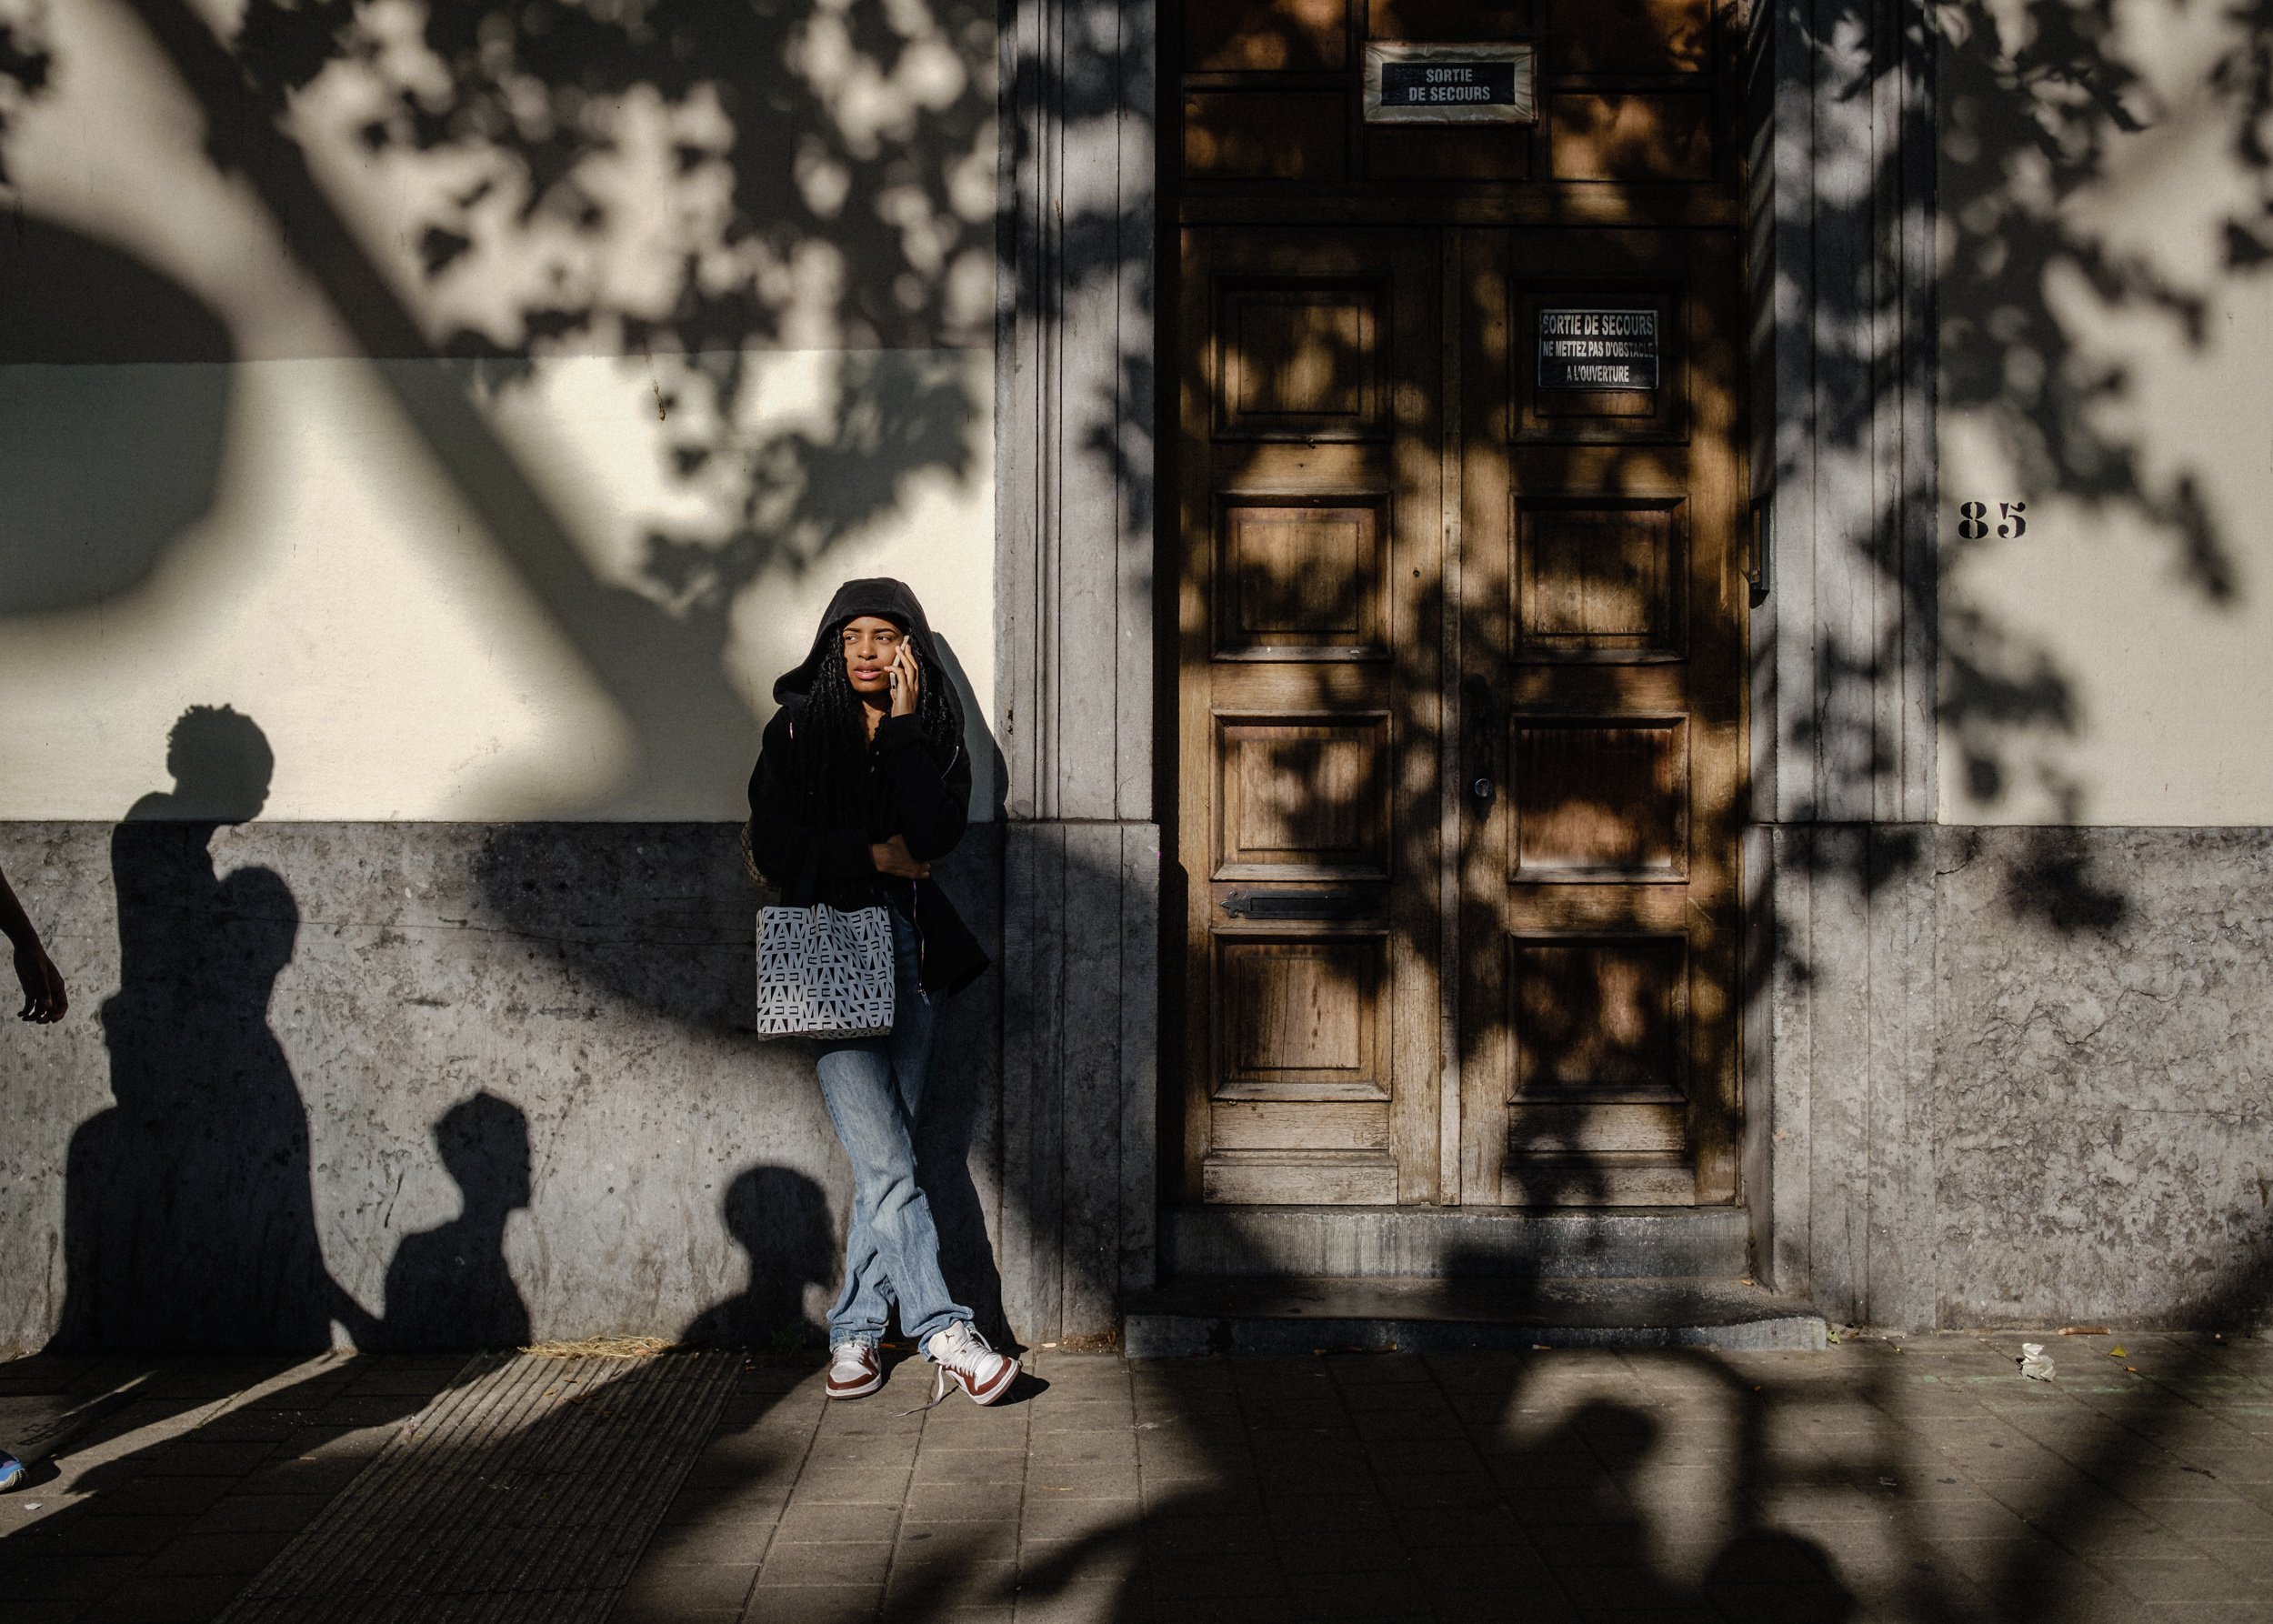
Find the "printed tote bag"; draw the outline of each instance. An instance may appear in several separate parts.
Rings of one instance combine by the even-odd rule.
[[[756,1029],[760,1038],[853,1038],[883,1036],[892,1031],[895,1014],[895,973],[892,934],[885,908],[879,905],[846,912],[825,906],[800,907],[772,906],[759,910]]]

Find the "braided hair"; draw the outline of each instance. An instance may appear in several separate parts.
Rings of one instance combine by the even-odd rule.
[[[827,647],[817,664],[797,729],[796,767],[806,820],[814,827],[865,827],[870,819],[869,740],[863,701],[851,685],[840,643]],[[918,667],[918,692],[915,717],[926,749],[943,768],[961,742],[959,726],[944,671],[917,639],[909,639]]]

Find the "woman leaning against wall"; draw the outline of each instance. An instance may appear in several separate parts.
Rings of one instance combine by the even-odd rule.
[[[937,1369],[934,1402],[952,1381],[982,1405],[1009,1392],[1017,1366],[988,1346],[943,1279],[936,1229],[916,1166],[915,1138],[936,1042],[939,1003],[986,968],[986,956],[931,876],[930,863],[952,851],[965,832],[971,780],[960,709],[917,598],[896,579],[848,581],[832,599],[806,658],[774,686],[780,708],[766,729],[749,789],[751,859],[780,889],[783,907],[887,910],[896,981],[892,1028],[887,1036],[822,1041],[816,1059],[819,1086],[856,1178],[842,1290],[829,1315],[828,1397],[852,1399],[876,1391],[885,1380],[876,1348],[890,1308]]]

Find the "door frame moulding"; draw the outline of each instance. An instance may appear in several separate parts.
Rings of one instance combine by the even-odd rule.
[[[1744,1170],[1758,1276],[1777,1289],[1811,1298],[1830,1318],[1908,1328],[1934,1323],[1931,1108],[1934,949],[1932,877],[1915,831],[1936,818],[1937,550],[1934,19],[1922,0],[1755,2],[1744,19],[1743,101],[1751,331],[1752,497],[1756,544],[1751,694],[1752,807],[1745,842]]]
[[[1741,197],[1728,183],[1734,172],[1732,63],[1717,35],[1711,74],[1717,117],[1710,195],[1674,195],[1672,188],[1643,188],[1642,193],[1605,199],[1582,185],[1565,185],[1542,157],[1531,165],[1531,180],[1555,185],[1519,194],[1507,188],[1393,195],[1379,188],[1355,145],[1347,167],[1327,166],[1318,173],[1327,193],[1300,185],[1275,199],[1267,190],[1279,179],[1268,165],[1229,165],[1210,176],[1204,165],[1193,171],[1191,196],[1166,211],[1179,230],[1202,238],[1239,231],[1334,236],[1336,226],[1361,226],[1367,234],[1424,230],[1444,248],[1436,280],[1440,309],[1458,308],[1467,297],[1460,256],[1469,236],[1499,228],[1561,229],[1576,233],[1600,226],[1602,233],[1587,238],[1584,275],[1622,276],[1636,295],[1680,317],[1667,325],[1667,384],[1645,434],[1635,434],[1628,424],[1591,433],[1527,412],[1521,432],[1508,431],[1533,451],[1567,440],[1592,454],[1637,442],[1671,444],[1686,441],[1690,426],[1671,403],[1691,404],[1687,380],[1690,345],[1711,332],[1733,361],[1741,356],[1734,302]],[[1405,1199],[1502,1200],[1502,1181],[1487,1157],[1462,1142],[1463,1040],[1459,1032],[1459,990],[1447,979],[1439,985],[1434,1038],[1417,1033],[1426,1018],[1410,1021],[1417,1043],[1436,1042],[1436,1193],[1407,1194]],[[1448,322],[1440,327],[1441,467],[1429,485],[1439,491],[1442,532],[1436,538],[1446,560],[1440,581],[1447,605],[1467,602],[1458,572],[1462,528],[1483,521],[1464,510],[1464,446],[1461,328]],[[1709,1108],[1717,1111],[1717,1131],[1692,1136],[1700,1144],[1693,1156],[1702,1198],[1727,1202],[1737,1182],[1733,1111],[1737,1094],[1733,1036],[1723,1024],[1731,1002],[1697,1004],[1715,1009],[1716,1053]],[[1701,326],[1673,290],[1690,285],[1678,264],[1657,264],[1654,279],[1645,280],[1627,262],[1642,253],[1631,244],[1691,235],[1699,227],[1714,241],[1719,273],[1718,318]],[[1438,874],[1435,955],[1439,965],[1458,964],[1463,877],[1457,864],[1447,862]],[[1444,616],[1437,645],[1442,671],[1434,697],[1440,714],[1453,706],[1459,691],[1465,618],[1457,613]],[[1464,797],[1449,777],[1439,780],[1433,820],[1423,804],[1416,809],[1447,855],[1463,846]],[[1737,850],[1726,849],[1717,867],[1722,889],[1716,906],[1725,921],[1715,928],[1717,957],[1708,969],[1717,984],[1728,981],[1737,970],[1728,914],[1735,899],[1727,879],[1738,862]],[[1164,1144],[1182,1149],[1189,1170],[1170,1198],[1200,1199],[1207,1130],[1187,1124],[1178,1145],[1178,1125],[1164,1123]],[[1194,1115],[1205,1111],[1208,1089],[1198,1075],[1216,1048],[1204,1031],[1185,1031],[1178,1050],[1193,1058],[1182,1096]],[[1182,87],[1196,94],[1247,89],[1287,90],[1292,81],[1257,73],[1251,83],[1237,74],[1207,74],[1182,77]],[[1200,360],[1207,343],[1189,331],[1176,347],[1162,350],[1162,376],[1214,379]],[[1722,714],[1715,739],[1722,790],[1742,775],[1747,747],[1735,733],[1731,715]],[[1713,689],[1735,713],[1744,680],[1741,637],[1723,644]],[[1200,611],[1196,593],[1206,571],[1195,556],[1184,602],[1172,605],[1164,580],[1158,611],[1168,627]],[[1732,459],[1723,470],[1712,507],[1730,520],[1740,519],[1744,493]],[[1217,316],[1226,300],[1212,291],[1197,295],[1187,288],[1177,304],[1189,322]],[[1190,976],[1188,1015],[1194,1027],[1206,1026],[1208,977],[1197,968]],[[1727,822],[1743,802],[1723,795],[1717,804],[1715,850],[1724,850],[1737,837]],[[1202,952],[1212,911],[1195,896],[1187,918],[1193,953]],[[1541,271],[1524,284],[1533,302],[1554,303],[1564,279]],[[1202,409],[1194,399],[1191,433],[1205,439],[1207,411],[1227,438],[1227,409],[1217,402]],[[1187,716],[1176,759],[1189,776],[1200,764],[1191,755],[1199,727]],[[1324,73],[1303,76],[1299,87],[1306,93],[1329,89],[1339,79]],[[1173,140],[1163,143],[1163,174],[1180,175]],[[1173,815],[1164,799],[1163,817],[1201,817],[1203,794]],[[1182,444],[1184,425],[1164,425],[1164,443]],[[1358,27],[1355,6],[1326,16],[1343,19],[1337,26]],[[1177,557],[1177,539],[1163,531],[1164,559]],[[1664,650],[1667,665],[1681,663],[1684,651]],[[1737,420],[1725,408],[1716,420],[1726,429]],[[1210,605],[1220,608],[1221,590],[1210,585]],[[1190,883],[1199,883],[1198,857],[1192,857]],[[1687,602],[1688,583],[1676,586],[1677,599]],[[1164,104],[1163,121],[1173,125],[1174,108]],[[1196,701],[1187,697],[1177,710],[1189,711]],[[1197,786],[1187,783],[1183,794],[1193,796]],[[1353,124],[1347,136],[1356,143],[1359,134]],[[1487,408],[1469,401],[1469,413]],[[1206,847],[1187,837],[1187,847]],[[1344,236],[1348,253],[1358,251]]]
[[[1861,17],[1839,0],[1792,0],[1742,8],[1747,231],[1754,291],[1750,476],[1773,586],[1752,615],[1751,807],[1745,831],[1744,1176],[1763,1279],[1888,1325],[1929,1322],[1932,1257],[1919,1220],[1933,1176],[1926,1137],[1895,1130],[1923,1119],[1931,1055],[1902,1028],[1917,1010],[1917,947],[1932,937],[1908,870],[1888,863],[1901,827],[1935,817],[1934,27],[1920,0],[1870,0]],[[1006,1202],[1026,1208],[1001,1227],[1006,1303],[1026,1336],[1086,1335],[1118,1325],[1117,1293],[1152,1280],[1157,1182],[1159,830],[1156,804],[1156,650],[1175,634],[1175,588],[1154,570],[1159,40],[1154,0],[1078,9],[1061,0],[1009,0],[1002,10],[996,438],[999,689],[1010,819],[1004,1004]],[[1075,975],[1063,957],[1078,935],[1132,934],[1109,976]],[[1849,831],[1881,858],[1836,863]],[[1830,1244],[1840,1235],[1887,1237],[1880,1248]],[[1842,668],[1820,658],[1832,647],[1867,656]],[[1112,922],[1080,915],[1110,896]]]
[[[996,1235],[1006,1315],[1028,1341],[1101,1345],[1117,1337],[1123,1294],[1153,1283],[1157,1214],[1159,832],[1155,812],[1154,395],[1156,256],[1156,13],[1150,0],[1077,6],[1066,0],[1006,0],[999,15],[996,487],[999,737],[1006,760],[1002,1140],[1005,1212]]]

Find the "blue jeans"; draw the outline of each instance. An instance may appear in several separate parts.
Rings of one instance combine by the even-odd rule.
[[[974,1316],[952,1298],[940,1268],[938,1238],[928,1200],[917,1178],[915,1138],[936,1036],[937,1007],[920,988],[916,935],[896,910],[890,912],[896,958],[895,1025],[888,1037],[826,1043],[819,1048],[816,1068],[826,1108],[853,1168],[855,1189],[842,1291],[829,1315],[830,1343],[880,1339],[888,1308],[896,1302],[902,1328],[923,1347],[936,1331]]]

